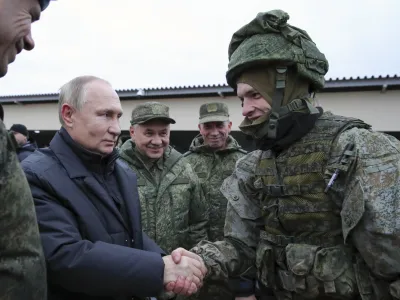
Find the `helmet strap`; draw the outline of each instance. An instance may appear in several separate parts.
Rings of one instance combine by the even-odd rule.
[[[271,139],[275,139],[277,137],[277,133],[278,121],[280,117],[279,112],[283,101],[285,86],[286,88],[287,66],[276,66],[276,72],[275,89],[274,94],[272,98],[272,102],[271,113],[269,117],[267,137]]]

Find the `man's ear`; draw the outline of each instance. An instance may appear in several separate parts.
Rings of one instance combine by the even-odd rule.
[[[134,135],[135,131],[134,125],[131,125],[129,131],[131,139],[133,140]]]
[[[62,106],[61,110],[61,114],[62,120],[63,120],[66,127],[72,128],[73,126],[74,120],[73,116],[76,111],[71,105],[64,103]]]
[[[233,122],[229,121],[228,126],[228,131],[230,134],[231,131],[232,123]]]

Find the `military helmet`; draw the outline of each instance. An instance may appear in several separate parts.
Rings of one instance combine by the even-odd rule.
[[[39,3],[41,7],[42,12],[43,11],[48,7],[51,0],[39,0]]]
[[[262,64],[275,64],[290,66],[295,66],[299,75],[305,77],[311,84],[312,90],[317,90],[323,87],[325,82],[324,76],[328,71],[329,66],[324,54],[320,52],[306,31],[288,24],[289,15],[285,12],[281,10],[273,10],[268,12],[260,13],[249,23],[241,28],[233,34],[228,50],[229,60],[228,70],[226,74],[226,78],[229,85],[235,88],[236,84],[235,80],[244,70],[250,67]]]

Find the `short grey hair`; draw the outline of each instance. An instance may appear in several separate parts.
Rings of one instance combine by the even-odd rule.
[[[59,120],[62,125],[65,125],[62,116],[62,108],[63,104],[68,104],[78,110],[82,109],[83,106],[86,100],[85,98],[86,90],[86,85],[91,82],[96,81],[102,81],[106,83],[112,85],[105,80],[95,76],[80,76],[73,79],[67,83],[63,85],[60,89],[59,94],[58,106]]]

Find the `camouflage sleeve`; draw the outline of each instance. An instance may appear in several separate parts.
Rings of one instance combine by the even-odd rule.
[[[254,191],[254,187],[251,182],[252,174],[255,168],[254,156],[247,156],[238,161],[235,169],[232,175],[225,180],[220,190],[228,200],[224,232],[224,241],[211,242],[203,241],[196,246],[191,251],[200,255],[204,260],[208,269],[208,273],[207,277],[212,280],[228,280],[228,277],[244,277],[255,278],[255,263],[256,249],[259,239],[260,227],[263,223],[262,218],[261,211],[258,204],[260,194]]]
[[[190,202],[190,214],[189,218],[190,234],[191,244],[192,246],[199,242],[203,240],[208,240],[208,230],[209,212],[209,208],[206,201],[199,179],[192,169],[189,164],[187,166],[190,170],[190,176],[192,183],[193,190],[192,191],[192,198]]]
[[[400,243],[400,179],[399,175],[400,169],[400,142],[393,137],[385,134],[364,129],[355,128],[341,134],[336,145],[336,151],[344,148],[346,144],[350,142],[355,144],[356,161],[353,170],[349,175],[344,186],[344,199],[341,213],[344,238],[348,242],[352,241],[371,272],[376,277],[390,282],[400,278],[400,253],[399,249]]]
[[[16,299],[39,300],[46,299],[47,288],[46,287],[46,269],[34,206],[28,183],[18,161],[11,138],[8,138],[8,134],[2,122],[0,120],[0,201],[1,209],[0,218],[1,222],[0,229],[0,266],[1,270],[0,274],[0,299]]]

